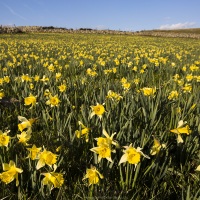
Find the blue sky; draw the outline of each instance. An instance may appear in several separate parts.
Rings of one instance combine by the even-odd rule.
[[[200,27],[200,0],[0,0],[0,25],[4,25],[29,26],[50,26],[70,28],[77,29],[82,28],[105,29],[132,31],[155,29],[166,29],[187,28]]]

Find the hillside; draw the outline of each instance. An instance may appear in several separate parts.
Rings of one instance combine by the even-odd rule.
[[[140,35],[151,36],[168,37],[178,37],[195,38],[200,39],[200,28],[193,28],[189,29],[184,29],[168,30],[157,30],[159,29],[151,30],[146,30],[137,32],[134,34]]]
[[[16,33],[87,33],[108,34],[116,34],[137,35],[145,36],[166,37],[178,37],[191,38],[195,38],[200,39],[200,28],[181,29],[173,30],[160,30],[158,29],[152,30],[132,31],[108,30],[110,29],[102,30],[87,28],[73,29],[69,29],[60,27],[46,26],[47,27],[41,26],[0,26],[0,34],[3,33],[7,33],[11,34]]]

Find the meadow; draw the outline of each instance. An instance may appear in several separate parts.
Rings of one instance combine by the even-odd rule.
[[[200,199],[200,66],[200,40],[185,38],[170,38],[127,35],[36,33],[28,34],[0,34],[0,199],[53,199],[128,199],[137,200],[144,199],[159,200],[178,199],[183,200]]]

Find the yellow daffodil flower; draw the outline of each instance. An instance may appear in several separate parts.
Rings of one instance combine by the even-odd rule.
[[[192,74],[188,74],[186,77],[186,80],[189,82],[193,80],[194,76]]]
[[[123,77],[120,81],[122,84],[125,83],[127,83],[127,79]]]
[[[154,139],[154,143],[150,151],[150,152],[151,155],[155,155],[159,153],[161,148],[165,148],[167,146],[164,144],[160,144],[160,143],[155,137]]]
[[[29,86],[29,87],[32,91],[34,88],[34,84],[30,83]]]
[[[0,85],[3,85],[4,79],[2,78],[0,78]]]
[[[44,92],[44,96],[46,97],[51,96],[51,91],[50,93],[49,89],[46,89]]]
[[[30,153],[29,152],[28,158],[32,158],[30,159],[33,160],[37,159],[39,154],[41,150],[41,147],[39,148],[36,147],[36,145],[33,145],[32,148],[27,148],[27,149]]]
[[[48,66],[48,70],[51,72],[54,72],[55,70],[55,66],[54,68],[53,64],[50,64],[50,66]]]
[[[135,66],[131,69],[136,72],[138,68],[136,67],[138,66]]]
[[[191,84],[187,84],[187,83],[183,86],[185,87],[182,87],[183,92],[185,93],[189,92],[187,93],[191,93],[192,89],[192,85]]]
[[[2,99],[5,95],[2,89],[0,91],[0,99]]]
[[[59,72],[60,73],[56,73],[55,78],[56,76],[56,81],[57,81],[61,78],[62,74]]]
[[[152,88],[145,87],[140,90],[142,90],[144,95],[146,96],[150,96],[154,95],[155,91],[156,93],[156,88],[154,88],[156,87]]]
[[[98,146],[91,149],[90,150],[95,153],[98,154],[98,162],[100,162],[102,158],[106,158],[108,161],[112,162],[111,155],[111,148],[109,146],[105,145],[100,145],[102,146]]]
[[[127,82],[126,83],[122,83],[122,86],[124,90],[129,90],[131,86],[131,84]]]
[[[49,185],[52,191],[53,188],[59,188],[63,185],[64,181],[63,174],[54,172],[50,172],[48,173],[43,173],[41,174],[45,176],[42,181],[42,184],[45,185]]]
[[[48,150],[44,149],[45,150],[38,155],[39,160],[36,167],[37,170],[41,168],[46,164],[51,167],[53,167],[51,166],[57,162],[57,155],[52,153],[51,151],[46,151]]]
[[[89,179],[89,186],[93,184],[98,184],[99,182],[99,178],[103,179],[104,178],[96,168],[97,167],[91,166],[91,168],[86,170],[86,174],[82,180]]]
[[[105,129],[103,129],[103,135],[107,137],[105,138],[102,137],[96,138],[98,147],[99,146],[104,145],[110,146],[112,144],[116,146],[118,145],[116,141],[113,141],[113,138],[116,133],[117,132],[113,133],[111,134],[113,135],[109,136]]]
[[[111,152],[115,153],[115,150],[112,150],[111,145],[112,144],[116,146],[117,146],[117,144],[114,140],[113,142],[113,136],[117,133],[113,133],[110,137],[108,134],[105,130],[104,128],[103,130],[103,134],[107,137],[105,138],[102,137],[96,138],[97,142],[97,147],[95,147],[91,149],[90,150],[95,153],[98,154],[98,162],[100,162],[102,158],[106,158],[108,161],[112,162],[111,156]]]
[[[173,91],[171,91],[168,97],[169,100],[173,100],[177,99],[179,95],[177,91],[175,90]]]
[[[90,114],[90,118],[91,118],[95,115],[96,115],[101,119],[103,114],[105,111],[105,110],[104,106],[98,103],[97,104],[96,106],[90,106],[92,109],[92,113]]]
[[[140,81],[140,79],[139,78],[135,78],[133,81],[135,85],[138,85]]]
[[[62,92],[66,91],[67,87],[65,84],[62,84],[58,86],[60,92]]]
[[[9,76],[5,76],[4,78],[4,82],[7,83],[11,82],[10,81],[10,77]]]
[[[32,132],[32,126],[33,122],[37,119],[35,118],[36,119],[31,119],[27,120],[25,117],[19,116],[18,115],[18,120],[22,122],[23,123],[18,124],[18,127],[21,132],[25,129],[27,129],[26,133],[27,132],[29,134],[33,133]]]
[[[50,81],[49,80],[49,78],[44,75],[43,75],[42,79],[39,80],[45,83],[43,84],[48,84],[46,82]]]
[[[141,150],[143,149],[139,147],[138,146],[136,150],[133,146],[132,148],[132,144],[128,145],[130,146],[124,146],[125,150],[124,151],[123,150],[124,154],[121,158],[119,162],[119,166],[122,163],[127,162],[131,164],[134,164],[135,165],[135,169],[138,163],[139,163],[141,159],[141,155],[145,157],[146,158],[150,159],[149,156],[145,155]]]
[[[0,180],[6,184],[8,184],[14,180],[15,178],[16,180],[16,186],[20,185],[19,184],[18,177],[18,173],[22,173],[24,171],[21,169],[16,167],[15,163],[13,163],[15,162],[11,160],[9,163],[10,164],[4,163],[3,164],[3,171],[6,171],[0,174]]]
[[[88,75],[93,77],[97,75],[97,72],[92,70],[91,68],[88,68],[86,72],[87,74]]]
[[[27,96],[24,100],[25,105],[31,105],[30,109],[31,108],[35,105],[36,105],[36,96],[33,96],[31,93],[28,98]]]
[[[80,130],[76,130],[75,133],[77,138],[85,137],[87,143],[89,140],[88,136],[89,132],[89,127],[88,129],[85,125],[84,126],[82,122],[78,121],[78,123],[81,127],[82,129]]]
[[[50,105],[51,107],[58,106],[60,102],[59,97],[58,99],[58,95],[52,96],[50,94],[49,99],[50,100],[46,101],[46,105]]]
[[[10,140],[10,136],[7,136],[7,134],[11,131],[7,131],[3,133],[0,129],[0,146],[4,146],[7,147]]]
[[[21,81],[22,83],[26,81],[27,82],[31,82],[32,80],[32,79],[28,74],[24,75],[24,73],[21,77]]]
[[[109,90],[107,96],[106,97],[113,100],[114,101],[118,101],[116,102],[121,101],[119,100],[123,98],[123,97],[116,93],[111,90]]]
[[[191,130],[190,130],[188,125],[184,126],[187,122],[185,122],[182,120],[181,119],[178,123],[177,128],[170,130],[170,132],[172,132],[176,134],[177,134],[177,142],[179,143],[183,143],[183,138],[182,140],[181,134],[185,134],[189,135],[191,132]]]
[[[38,82],[40,80],[40,76],[39,75],[35,75],[34,80],[36,82]]]
[[[17,138],[20,140],[17,142],[21,143],[26,146],[29,145],[27,143],[30,139],[31,138],[31,134],[24,131],[22,131],[21,134],[17,134]]]

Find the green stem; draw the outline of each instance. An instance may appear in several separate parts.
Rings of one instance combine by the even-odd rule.
[[[94,184],[93,186],[93,183],[89,189],[89,197],[93,197]]]
[[[129,187],[129,165],[131,164],[127,163],[126,172],[126,182],[125,182],[127,190]]]

